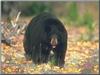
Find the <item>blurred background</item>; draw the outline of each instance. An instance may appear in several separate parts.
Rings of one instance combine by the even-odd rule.
[[[57,2],[55,1],[31,1],[1,1],[1,13],[2,39],[1,39],[3,44],[2,47],[4,49],[2,52],[2,60],[1,60],[3,64],[2,67],[2,73],[44,73],[42,74],[48,73],[46,74],[52,73],[56,74],[57,73],[76,73],[81,74],[79,73],[86,74],[98,74],[99,72],[99,2],[97,1],[72,1],[74,2],[68,1]],[[68,49],[66,55],[65,63],[65,67],[64,69],[60,69],[56,67],[51,68],[49,65],[43,65],[37,66],[34,68],[31,66],[25,66],[26,63],[27,64],[29,65],[33,63],[25,60],[24,56],[23,43],[22,45],[23,40],[23,36],[25,31],[25,29],[32,18],[42,12],[50,12],[54,14],[62,21],[68,32]],[[12,63],[17,65],[15,65],[11,66]],[[14,47],[8,47],[12,45]],[[21,67],[22,64],[24,64],[24,66]],[[46,68],[42,67],[44,66],[48,67]],[[19,63],[20,65],[19,67],[18,65]],[[7,54],[10,53],[12,54]]]
[[[95,29],[96,25],[98,29],[99,17],[99,3],[97,2],[87,2],[81,1],[83,2],[79,1],[81,2],[50,2],[46,1],[38,2],[32,2],[28,1],[26,2],[20,1],[21,2],[16,1],[12,2],[3,1],[5,2],[1,2],[1,7],[2,19],[8,21],[12,19],[14,20],[18,13],[19,12],[21,12],[21,17],[19,18],[25,18],[23,19],[18,20],[21,21],[25,21],[27,22],[31,20],[31,18],[34,18],[32,17],[42,12],[50,12],[54,14],[61,19],[64,23],[64,25],[69,26],[84,26],[88,28],[89,32],[90,35],[92,30],[93,31]],[[30,19],[27,19],[28,18]]]

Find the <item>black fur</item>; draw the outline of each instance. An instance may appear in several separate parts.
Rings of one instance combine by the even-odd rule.
[[[65,61],[64,61],[67,48],[67,32],[64,26],[59,19],[50,13],[45,13],[46,12],[39,14],[39,15],[32,19],[27,28],[25,34],[24,41],[23,45],[24,43],[24,49],[26,53],[26,56],[30,58],[35,64],[47,63],[49,59],[51,49],[52,50],[53,50],[55,58],[55,63],[54,65],[60,66],[62,67],[64,65]],[[52,35],[56,35],[58,40],[58,44],[57,44],[56,48],[53,49],[50,43],[50,38]]]

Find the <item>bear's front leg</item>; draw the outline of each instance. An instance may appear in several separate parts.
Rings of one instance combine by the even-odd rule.
[[[55,57],[55,65],[60,67],[64,67],[65,61],[64,62],[65,58],[66,50],[64,47],[64,45],[58,45],[56,49],[55,47],[54,53]]]

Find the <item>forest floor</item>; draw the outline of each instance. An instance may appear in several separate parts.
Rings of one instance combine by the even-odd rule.
[[[97,28],[94,34],[96,35],[94,35],[96,40],[91,41],[79,40],[78,39],[80,36],[80,34],[85,34],[86,32],[86,28],[82,27],[69,27],[67,28],[68,32],[68,46],[65,59],[65,64],[64,68],[60,68],[56,66],[52,66],[49,62],[48,64],[35,65],[31,62],[33,61],[28,61],[25,59],[24,52],[25,54],[23,47],[23,37],[25,36],[21,35],[17,36],[13,38],[13,39],[15,43],[13,46],[14,47],[10,47],[4,44],[1,44],[1,49],[2,47],[1,54],[1,73],[4,74],[60,74],[58,73],[63,74],[98,74],[99,72],[99,43],[98,39],[99,39],[98,33],[98,29]]]

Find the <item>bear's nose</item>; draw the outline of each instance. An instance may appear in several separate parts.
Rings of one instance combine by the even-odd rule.
[[[57,46],[58,42],[57,38],[52,38],[50,42],[50,43],[52,46],[52,48],[55,48]]]

